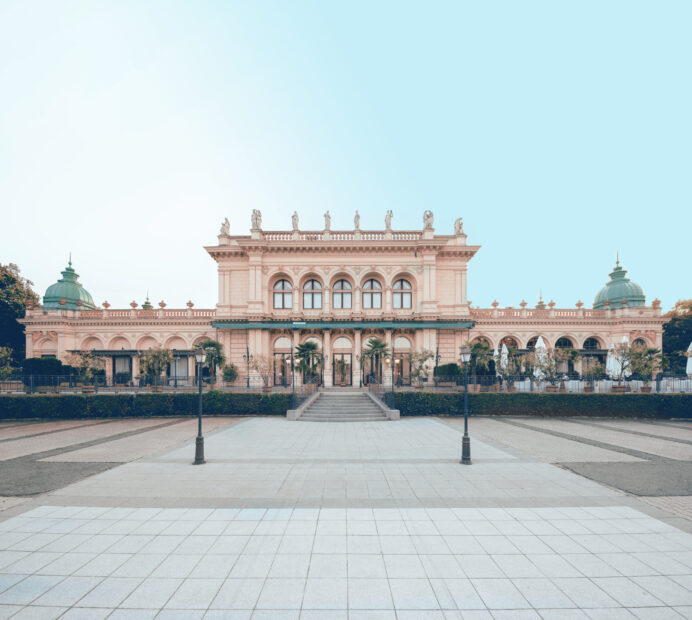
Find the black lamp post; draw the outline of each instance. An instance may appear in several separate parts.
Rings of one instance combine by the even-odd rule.
[[[198,386],[198,433],[196,438],[195,455],[194,465],[205,464],[204,453],[204,439],[202,435],[202,371],[206,356],[206,352],[200,346],[195,353],[195,359],[197,364]]]
[[[249,388],[250,386],[250,379],[249,375],[250,369],[250,363],[252,359],[252,355],[249,352],[249,348],[246,347],[246,354],[243,355],[243,358],[247,365],[246,383],[246,387]]]
[[[461,360],[464,365],[464,385],[465,389],[464,396],[464,433],[462,441],[462,453],[461,464],[471,465],[470,446],[470,439],[468,433],[468,365],[471,359],[471,351],[470,346],[466,345],[461,348]]]

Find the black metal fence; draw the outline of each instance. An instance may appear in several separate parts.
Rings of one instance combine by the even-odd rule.
[[[151,393],[177,391],[182,392],[197,391],[199,387],[198,377],[152,377],[146,376],[134,377],[118,375],[112,376],[101,375],[88,378],[81,378],[75,375],[19,375],[0,379],[0,393],[11,394],[64,394],[87,393],[135,393],[144,392]],[[300,399],[305,394],[309,395],[315,391],[317,385],[313,383],[302,385],[299,379],[296,384],[288,383],[275,385],[271,377],[264,377],[258,374],[239,375],[234,382],[227,382],[218,377],[202,376],[202,387],[204,391],[212,389],[227,392],[253,393],[264,392],[298,394]]]
[[[525,375],[506,377],[490,375],[476,376],[468,375],[468,392],[492,392],[496,393],[515,392],[551,393],[555,392],[584,393],[692,393],[692,377],[682,376],[660,376],[650,381],[633,378],[628,378],[621,381],[606,379],[592,379],[566,376],[550,379],[540,379],[531,375]],[[428,381],[415,382],[411,385],[405,385],[395,382],[393,388],[390,381],[386,384],[369,384],[368,389],[375,396],[386,403],[393,391],[412,391],[416,390],[433,391],[464,391],[464,375],[449,376],[436,376]]]

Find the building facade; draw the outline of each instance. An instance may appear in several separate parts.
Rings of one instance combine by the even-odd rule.
[[[182,381],[194,375],[193,351],[200,340],[212,338],[222,343],[227,359],[250,376],[252,359],[260,355],[272,363],[274,384],[300,383],[304,377],[292,375],[291,354],[304,342],[315,342],[323,359],[319,380],[324,385],[360,386],[371,379],[386,384],[408,382],[408,354],[426,349],[435,354],[435,365],[458,361],[462,345],[482,338],[493,348],[506,344],[521,350],[531,349],[540,335],[549,347],[571,347],[604,359],[608,346],[625,340],[662,348],[662,320],[659,300],[646,307],[642,289],[628,279],[618,263],[589,310],[580,301],[575,308],[561,309],[541,301],[532,309],[523,300],[518,308],[473,308],[467,300],[467,278],[469,263],[481,246],[469,245],[459,218],[451,235],[435,235],[432,212],[425,211],[422,230],[391,230],[391,212],[387,213],[385,230],[360,230],[358,214],[352,230],[331,230],[329,212],[325,214],[325,228],[319,231],[300,230],[295,212],[291,231],[263,231],[259,211],[254,211],[250,235],[231,235],[228,220],[223,223],[216,244],[205,248],[218,265],[218,303],[215,309],[195,309],[191,301],[185,309],[168,309],[162,301],[156,309],[147,301],[140,307],[134,301],[129,309],[111,309],[107,301],[97,308],[80,283],[70,263],[61,280],[47,290],[43,305],[28,310],[25,317],[27,357],[54,356],[64,359],[72,351],[92,351],[110,359],[106,374],[127,373],[138,375],[137,353],[160,346],[174,351],[169,377]],[[375,337],[386,341],[392,357],[372,363],[363,363],[362,352],[368,341]]]

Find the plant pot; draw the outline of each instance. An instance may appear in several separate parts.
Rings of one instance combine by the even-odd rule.
[[[560,390],[560,386],[556,385],[547,385],[545,388],[545,392],[550,393],[558,393]]]
[[[92,394],[95,393],[95,386],[93,385],[83,385],[81,389],[82,393],[88,394]]]
[[[156,385],[152,386],[152,392],[157,393],[162,393],[163,389],[163,386],[161,385]]]
[[[512,393],[516,392],[516,387],[514,386],[507,386],[506,389],[507,392]]]
[[[272,391],[272,387],[270,386],[263,386],[262,388],[262,392],[265,393],[269,393]]]
[[[640,388],[640,392],[643,393],[651,393],[652,391],[652,387],[650,386],[643,386]]]
[[[627,386],[623,385],[613,385],[610,390],[614,393],[625,393],[627,390]]]
[[[586,393],[591,393],[594,391],[592,386],[590,385],[585,385],[583,388],[583,392]]]

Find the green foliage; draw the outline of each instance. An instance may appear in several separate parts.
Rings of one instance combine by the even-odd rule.
[[[67,360],[71,366],[77,369],[81,380],[88,382],[92,380],[95,375],[104,374],[99,371],[105,371],[105,365],[106,361],[104,357],[97,356],[89,352],[83,351],[69,354]]]
[[[483,374],[483,372],[489,371],[490,363],[493,358],[493,353],[489,344],[483,340],[477,340],[471,344],[471,358],[470,365],[474,374]]]
[[[582,357],[582,370],[581,374],[582,378],[589,380],[596,380],[604,378],[606,375],[604,365],[599,362],[594,358],[588,357]]]
[[[169,349],[161,348],[153,348],[139,354],[140,366],[140,373],[151,379],[161,376],[166,370],[168,365],[172,360],[172,354]]]
[[[654,370],[660,366],[661,360],[661,355],[658,349],[639,344],[634,344],[631,346],[630,359],[630,365],[633,375],[639,377],[645,381],[651,381]]]
[[[206,356],[205,362],[212,370],[212,375],[215,375],[217,368],[224,368],[226,360],[221,343],[212,339],[207,339],[200,342],[198,346],[205,350]]]
[[[513,393],[505,394],[471,393],[468,398],[470,415],[565,416],[638,417],[661,418],[692,418],[692,394],[581,394],[559,393],[555,394]],[[464,416],[464,392],[448,393],[416,392],[395,392],[394,408],[399,409],[402,416],[423,416],[427,415],[444,416]]]
[[[409,353],[406,357],[409,363],[410,369],[410,375],[414,385],[419,385],[423,376],[427,376],[429,369],[429,363],[434,357],[433,352],[425,349],[421,351]]]
[[[461,370],[458,364],[454,363],[449,363],[445,364],[441,364],[434,369],[434,376],[439,377],[453,377],[455,378],[461,374]]]
[[[164,393],[158,394],[78,395],[32,396],[10,395],[0,395],[0,419],[12,419],[47,418],[51,419],[106,418],[197,415],[198,395],[193,393]],[[211,391],[203,394],[203,415],[284,415],[291,406],[291,394],[227,393],[216,391]]]
[[[12,375],[13,371],[13,368],[11,364],[13,351],[10,347],[0,347],[0,379],[6,378]]]
[[[0,264],[0,347],[10,347],[14,364],[19,364],[25,357],[25,340],[24,327],[16,320],[24,317],[27,306],[33,306],[39,302],[39,297],[31,288],[33,283],[20,275],[20,271],[17,265],[10,263],[6,265]]]
[[[224,366],[223,375],[223,381],[230,383],[235,382],[238,376],[238,372],[237,368],[232,362]]]
[[[61,375],[65,374],[65,368],[66,368],[60,360],[56,358],[28,358],[23,360],[21,369],[24,375],[44,376],[51,375]]]
[[[308,341],[299,345],[296,349],[296,357],[298,360],[297,369],[308,377],[316,375],[322,363],[322,355],[319,350],[316,342]]]
[[[678,301],[670,312],[664,315],[670,319],[663,326],[663,353],[666,369],[670,373],[678,375],[684,375],[686,371],[686,351],[692,341],[692,299]]]

